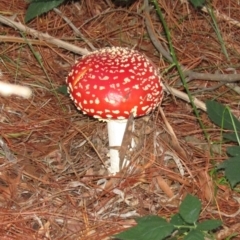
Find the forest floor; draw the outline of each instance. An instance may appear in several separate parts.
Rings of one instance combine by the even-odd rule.
[[[236,117],[240,117],[239,103],[240,97],[236,83],[223,82],[220,74],[240,74],[240,2],[236,0],[215,0],[211,3],[226,51],[222,52],[222,46],[213,27],[209,13],[200,9],[195,9],[187,1],[173,0],[160,0],[159,5],[164,13],[164,18],[170,31],[173,44],[179,62],[185,69],[200,73],[206,74],[206,78],[199,78],[195,74],[188,79],[188,87],[192,95],[203,103],[203,108],[199,107],[200,118],[209,137],[206,138],[190,103],[181,99],[173,93],[166,93],[161,106],[165,115],[158,108],[146,118],[135,119],[136,128],[141,147],[131,153],[131,160],[135,162],[135,171],[131,172],[124,169],[116,176],[109,176],[105,166],[108,160],[108,144],[106,123],[88,117],[77,110],[68,95],[59,93],[59,88],[65,85],[65,80],[73,65],[85,52],[110,46],[119,46],[133,48],[145,54],[158,67],[165,84],[184,93],[185,89],[180,79],[177,69],[161,54],[161,49],[153,45],[153,39],[168,51],[168,45],[162,25],[153,8],[147,9],[140,0],[128,7],[117,7],[109,1],[98,1],[94,0],[67,2],[58,7],[61,13],[53,10],[26,23],[24,21],[28,4],[19,0],[0,0],[0,81],[28,86],[32,91],[32,96],[28,100],[18,96],[0,97],[0,239],[81,239],[96,240],[109,239],[113,235],[121,232],[136,224],[134,218],[149,215],[158,215],[167,219],[179,210],[179,205],[187,193],[196,196],[201,200],[202,206],[200,220],[213,219],[221,219],[224,225],[215,232],[215,239],[226,239],[232,234],[236,236],[230,239],[240,239],[239,184],[233,190],[224,176],[224,171],[216,171],[216,166],[227,158],[226,147],[230,145],[222,140],[222,130],[210,121],[204,108],[204,101],[212,99],[229,106]],[[42,33],[64,41],[62,46],[46,40]],[[21,25],[23,29],[3,23],[1,15]],[[209,73],[219,75],[218,79],[213,81],[207,77]],[[73,30],[63,16],[69,19],[79,32]],[[39,32],[34,35],[25,26]],[[171,127],[177,138],[177,142],[170,131]],[[163,157],[168,155],[168,161]]]

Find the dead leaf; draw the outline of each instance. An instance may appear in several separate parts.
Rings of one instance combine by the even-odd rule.
[[[174,194],[172,190],[165,180],[159,175],[160,176],[155,177],[157,183],[161,190],[170,198],[171,198],[175,195]]]
[[[208,202],[212,202],[214,198],[214,189],[212,181],[209,175],[206,171],[200,171],[199,174],[199,181],[201,185],[200,184],[200,188],[201,188],[205,198]]]

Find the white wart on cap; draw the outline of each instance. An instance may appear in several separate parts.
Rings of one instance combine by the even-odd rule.
[[[66,80],[68,87],[68,91],[77,108],[86,114],[95,118],[104,119],[127,119],[130,115],[130,113],[134,113],[134,117],[146,115],[152,111],[155,107],[161,103],[163,96],[163,89],[160,77],[153,63],[144,55],[135,50],[119,47],[110,47],[101,49],[84,56],[74,65]]]

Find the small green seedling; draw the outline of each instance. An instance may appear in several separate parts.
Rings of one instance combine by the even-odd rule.
[[[222,222],[219,220],[206,220],[198,223],[198,219],[200,214],[201,208],[201,204],[200,200],[196,197],[191,195],[187,195],[181,204],[179,208],[179,212],[172,216],[169,222],[165,219],[161,217],[153,215],[143,217],[136,219],[137,225],[121,233],[114,236],[115,238],[123,240],[159,240],[166,239],[171,240],[175,239],[194,240],[214,239],[211,231],[215,230],[221,226]]]

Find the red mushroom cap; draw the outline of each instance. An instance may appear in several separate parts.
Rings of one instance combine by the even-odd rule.
[[[68,87],[68,91],[77,108],[85,114],[92,116],[95,118],[108,119],[127,119],[132,111],[135,117],[145,115],[149,113],[159,104],[160,104],[163,97],[163,89],[160,77],[153,63],[144,55],[135,50],[118,47],[111,47],[98,50],[82,57],[73,67],[66,80]]]

